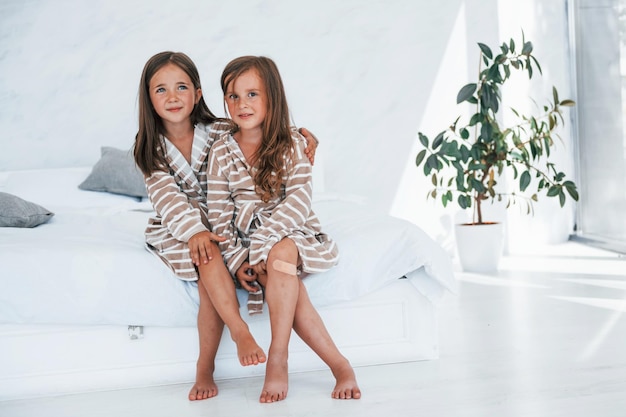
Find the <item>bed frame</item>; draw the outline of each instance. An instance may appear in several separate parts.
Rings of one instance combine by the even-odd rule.
[[[0,400],[17,399],[85,392],[194,382],[198,350],[197,327],[179,327],[32,325],[2,324],[0,328]],[[354,366],[362,366],[434,359],[438,357],[438,345],[436,311],[434,305],[418,292],[408,280],[402,279],[360,299],[338,305],[322,307],[319,311],[337,345]],[[263,375],[264,365],[245,367],[239,365],[234,344],[225,330],[216,361],[215,379],[236,378]],[[302,372],[326,368],[320,359],[294,334],[290,346],[290,372]],[[251,330],[261,345],[268,348],[269,322],[265,313],[248,320]]]

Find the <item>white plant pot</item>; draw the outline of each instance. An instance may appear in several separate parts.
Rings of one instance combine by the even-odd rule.
[[[503,249],[504,236],[502,223],[491,223],[487,224],[455,224],[455,234],[457,247],[457,251],[462,268],[465,272],[493,272],[497,271]]]

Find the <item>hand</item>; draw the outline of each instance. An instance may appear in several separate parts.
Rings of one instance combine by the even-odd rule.
[[[309,131],[303,127],[298,130],[307,140],[307,146],[304,151],[311,163],[311,165],[314,165],[315,156],[317,145],[318,147],[319,142],[315,136]]]
[[[188,242],[188,246],[192,261],[197,266],[202,264],[206,264],[213,259],[213,250],[215,249],[219,251],[215,246],[217,246],[212,242],[219,241],[223,241],[226,239],[208,231],[204,231],[196,234],[191,237]]]
[[[261,262],[251,267],[256,274],[259,275],[266,275],[267,273],[266,267],[266,263],[265,261],[261,261]]]
[[[257,274],[247,261],[240,266],[236,272],[236,277],[242,288],[243,288],[249,292],[256,292],[258,289],[258,283],[256,283],[258,276]]]

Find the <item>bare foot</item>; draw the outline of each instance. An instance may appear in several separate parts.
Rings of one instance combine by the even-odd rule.
[[[202,400],[214,397],[218,394],[218,389],[213,377],[213,367],[205,368],[207,367],[201,367],[198,363],[197,370],[196,381],[189,393],[188,397],[190,401]]]
[[[287,355],[274,355],[270,354],[266,367],[265,382],[259,399],[261,403],[269,403],[283,400],[287,397],[288,383],[288,368]]]
[[[336,380],[336,384],[331,395],[332,398],[337,399],[361,399],[361,392],[357,384],[354,371],[350,364],[347,361],[344,365],[332,370]]]
[[[233,336],[233,339],[237,346],[238,357],[242,366],[257,365],[266,361],[266,356],[263,350],[256,342],[249,332],[247,333],[243,333],[237,337]]]

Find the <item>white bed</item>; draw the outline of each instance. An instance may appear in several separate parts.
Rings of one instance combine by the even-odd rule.
[[[178,280],[159,260],[143,248],[143,233],[151,208],[145,200],[116,194],[80,190],[76,187],[91,173],[91,167],[0,172],[0,191],[38,205],[54,213],[48,222],[32,228],[0,227],[0,400],[175,383],[190,383],[194,380],[198,346],[196,324],[197,292],[194,284]],[[438,356],[436,301],[455,286],[451,261],[444,250],[415,225],[380,213],[373,213],[357,201],[318,192],[313,206],[322,222],[324,230],[337,240],[341,255],[340,264],[329,272],[304,278],[312,300],[341,350],[355,366],[434,359]],[[265,367],[240,367],[235,357],[235,347],[226,331],[218,355],[216,374],[217,379],[262,375]],[[289,372],[297,372],[324,368],[323,363],[293,334]],[[242,312],[259,343],[266,348],[269,343],[269,326],[267,314],[250,317],[245,310],[244,293],[240,292]]]

